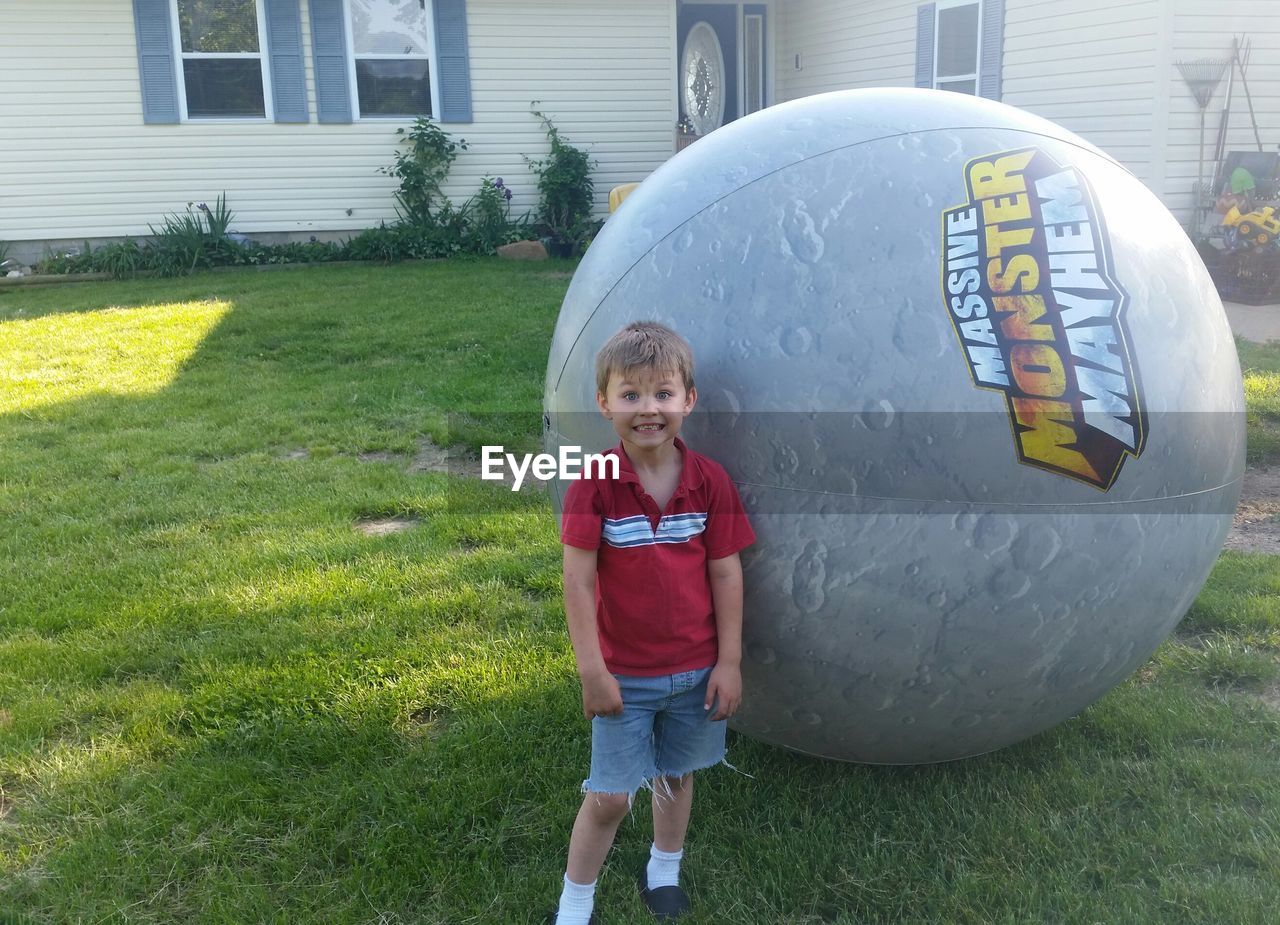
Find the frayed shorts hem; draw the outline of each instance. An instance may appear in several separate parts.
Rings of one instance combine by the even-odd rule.
[[[590,778],[583,781],[580,790],[583,795],[595,794],[606,795],[627,795],[629,805],[633,803],[636,796],[640,790],[646,790],[656,795],[672,797],[667,781],[671,779],[678,779],[722,765],[737,772],[735,767],[729,763],[725,755],[713,762],[701,764],[688,770],[679,772],[655,771],[647,776],[636,786],[628,790],[620,789],[614,790],[592,788]]]

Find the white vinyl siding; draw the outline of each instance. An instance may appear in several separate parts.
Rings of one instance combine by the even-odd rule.
[[[302,6],[311,124],[197,121],[176,125],[143,125],[132,4],[126,0],[7,0],[0,38],[0,230],[0,241],[70,240],[147,234],[149,225],[193,202],[212,201],[223,191],[236,217],[233,229],[245,233],[352,231],[395,218],[394,180],[377,172],[393,159],[396,127],[409,121],[371,120],[345,125],[317,124],[306,2]],[[513,216],[537,207],[536,181],[523,158],[545,156],[547,140],[528,108],[535,99],[569,141],[587,149],[594,160],[597,213],[606,214],[608,190],[620,183],[643,179],[673,153],[675,33],[671,0],[642,0],[620,6],[589,0],[560,0],[534,4],[516,0],[468,0],[468,12],[474,123],[443,125],[470,145],[453,166],[446,191],[459,202],[476,193],[483,175],[501,176],[514,191]]]
[[[1158,106],[1157,63],[1162,37],[1161,0],[1009,0],[1006,5],[1003,75],[1003,101],[1041,115],[1087,139],[1119,161],[1158,193],[1158,165],[1152,162],[1162,154],[1153,145]]]
[[[857,87],[914,86],[916,3],[909,0],[793,0],[777,6],[777,100],[781,102],[819,93]],[[800,55],[800,70],[795,67],[796,55]]]

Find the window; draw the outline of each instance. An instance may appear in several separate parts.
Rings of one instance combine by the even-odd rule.
[[[352,81],[355,91],[355,108],[359,117],[392,117],[433,116],[432,41],[430,14],[426,0],[348,0],[349,30],[352,46]]]
[[[976,95],[978,84],[980,2],[938,2],[937,10],[934,87],[941,89]]]
[[[174,31],[175,51],[180,67],[178,86],[184,117],[192,119],[247,118],[270,118],[270,101],[268,75],[262,40],[264,29],[261,4],[255,0],[170,0],[173,20],[178,25]]]

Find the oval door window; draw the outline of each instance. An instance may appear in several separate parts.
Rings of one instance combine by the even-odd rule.
[[[714,28],[703,20],[691,27],[686,38],[681,69],[683,103],[685,111],[697,135],[706,135],[723,124],[725,103],[724,83],[725,67],[720,43]]]

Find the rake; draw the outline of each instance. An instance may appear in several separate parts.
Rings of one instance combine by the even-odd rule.
[[[1199,156],[1197,174],[1197,192],[1194,218],[1195,226],[1198,230],[1200,216],[1204,203],[1204,182],[1203,178],[1205,115],[1208,105],[1231,59],[1207,58],[1174,62],[1197,103],[1199,110]]]

